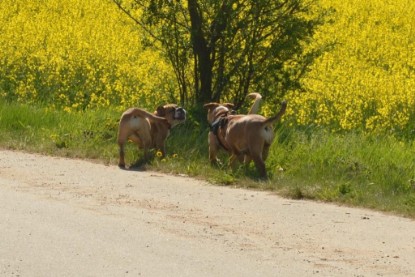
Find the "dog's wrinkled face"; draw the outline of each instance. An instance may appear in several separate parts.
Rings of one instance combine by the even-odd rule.
[[[209,124],[211,124],[219,117],[225,115],[234,114],[235,112],[233,109],[234,105],[231,103],[226,103],[222,104],[218,103],[209,103],[204,105],[204,107],[208,109],[207,119]]]
[[[185,121],[186,119],[186,114],[187,114],[186,110],[179,106],[175,104],[167,104],[163,106],[160,106],[157,108],[156,115],[162,117],[166,118],[168,122],[171,126],[172,127]]]

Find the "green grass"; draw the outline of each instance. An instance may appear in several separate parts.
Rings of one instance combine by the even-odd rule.
[[[227,153],[221,153],[220,157],[224,165],[215,168],[208,163],[207,127],[205,123],[190,117],[186,123],[173,129],[167,143],[167,158],[156,158],[143,169],[176,174],[184,174],[209,181],[218,185],[228,185],[245,188],[274,191],[283,196],[298,199],[310,199],[384,211],[415,218],[415,145],[410,141],[406,141],[385,135],[379,136],[355,133],[334,134],[318,128],[300,129],[290,128],[281,124],[277,129],[277,135],[266,163],[270,180],[260,181],[253,164],[232,170],[227,167]],[[51,155],[91,159],[116,166],[118,159],[118,151],[116,141],[117,126],[120,113],[109,110],[97,110],[75,113],[49,110],[41,107],[4,103],[0,102],[0,147],[41,153]],[[142,155],[133,144],[128,144],[126,151],[126,162],[131,165]]]
[[[106,111],[100,111],[81,113],[69,113],[61,111],[52,111],[48,109],[15,104],[10,104],[0,103],[0,131],[2,134],[0,141],[1,146],[5,148],[30,151],[54,155],[84,158],[99,159],[111,164],[115,158],[114,151],[116,148],[114,144],[114,136],[117,126],[117,114]]]

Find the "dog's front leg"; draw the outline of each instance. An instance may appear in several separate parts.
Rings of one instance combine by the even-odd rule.
[[[159,148],[159,149],[161,153],[163,158],[166,156],[166,151],[165,146],[163,143]]]
[[[236,154],[232,153],[229,159],[229,164],[233,171],[234,169],[235,171],[238,161],[238,156]]]
[[[247,154],[245,154],[243,160],[244,164],[249,164],[252,160],[251,156]]]
[[[160,135],[155,138],[154,139],[154,144],[153,146],[156,150],[161,152],[161,157],[165,158],[164,157],[166,156],[166,152],[165,141],[167,137],[167,136]]]
[[[150,160],[151,159],[151,155],[149,150],[150,149],[146,147],[145,149],[144,147],[144,161],[146,162]]]
[[[209,132],[208,136],[209,154],[209,159],[211,163],[215,165],[220,164],[220,160],[217,157],[217,153],[219,149],[219,144],[215,135],[213,132]]]

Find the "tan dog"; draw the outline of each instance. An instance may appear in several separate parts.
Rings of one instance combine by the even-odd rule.
[[[253,160],[259,173],[262,178],[266,178],[267,176],[265,165],[265,161],[268,155],[269,150],[275,135],[274,136],[273,124],[280,119],[285,112],[287,103],[284,101],[278,114],[270,118],[266,118],[260,115],[253,114],[245,115],[229,115],[220,117],[217,123],[217,130],[214,131],[216,138],[221,144],[231,155],[230,162],[233,167],[237,161],[248,163]]]
[[[122,115],[119,124],[118,136],[119,154],[119,167],[124,168],[125,166],[125,153],[124,148],[128,139],[130,139],[137,144],[139,148],[144,150],[144,160],[149,159],[149,150],[153,148],[160,150],[163,156],[165,155],[165,142],[170,132],[170,129],[180,123],[184,122],[186,118],[186,111],[182,108],[174,104],[168,104],[163,106],[159,106],[154,114],[152,114],[140,108],[131,108],[125,111]]]
[[[234,115],[228,116],[223,125],[222,129],[226,130],[224,139],[231,154],[230,162],[233,166],[237,160],[243,162],[245,156],[245,162],[249,163],[252,158],[259,173],[262,178],[266,178],[267,176],[265,165],[265,161],[268,155],[269,149],[273,141],[275,135],[274,133],[273,124],[280,119],[286,110],[287,103],[284,101],[279,112],[275,116],[268,118],[258,115],[253,114],[249,115]]]
[[[226,143],[224,140],[224,134],[218,134],[218,132],[222,132],[222,130],[219,126],[221,122],[221,119],[226,117],[229,115],[234,114],[234,105],[231,103],[225,103],[221,104],[219,103],[214,102],[203,105],[208,109],[207,119],[210,126],[210,131],[208,135],[209,153],[209,160],[214,164],[221,163],[217,157],[218,150],[222,148],[227,151],[229,151],[228,147],[225,145]],[[248,114],[256,114],[259,110],[259,108],[262,97],[259,93],[250,93],[247,97],[255,100]]]

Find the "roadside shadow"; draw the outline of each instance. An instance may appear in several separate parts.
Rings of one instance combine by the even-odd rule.
[[[147,171],[147,165],[151,164],[153,158],[146,158],[148,159],[142,158],[140,158],[134,162],[128,167],[120,167],[120,169],[128,171]]]

